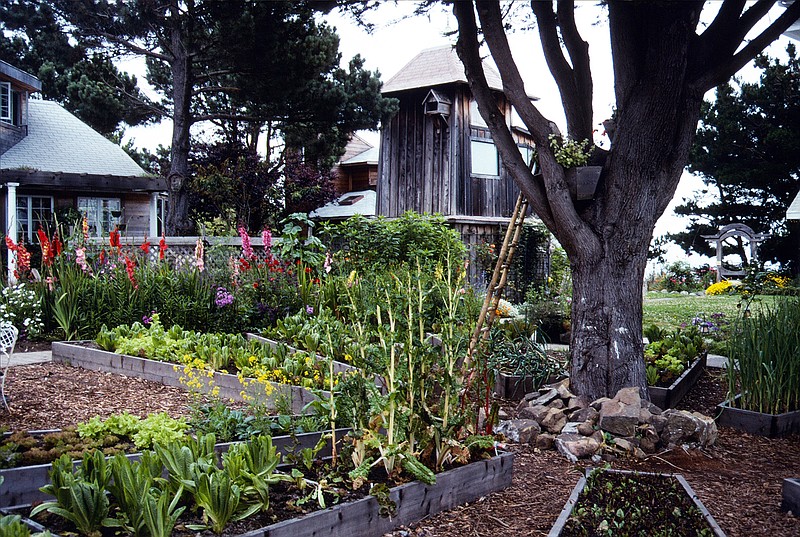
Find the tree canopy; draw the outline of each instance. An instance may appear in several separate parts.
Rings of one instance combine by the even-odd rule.
[[[74,34],[98,51],[123,51],[144,56],[148,65],[148,81],[162,93],[161,105],[174,122],[169,173],[170,199],[167,227],[171,234],[188,234],[195,231],[189,216],[189,194],[186,187],[189,174],[190,128],[195,123],[213,122],[227,143],[240,142],[253,152],[263,132],[267,143],[267,155],[272,156],[276,139],[281,146],[286,143],[320,165],[327,164],[340,155],[349,134],[358,129],[373,128],[392,109],[392,102],[380,96],[379,74],[364,70],[361,58],[353,58],[347,71],[339,67],[338,37],[334,29],[317,19],[315,9],[329,5],[310,2],[231,0],[224,2],[209,0],[170,0],[160,3],[125,0],[52,0],[61,15],[75,27]]]
[[[155,111],[137,86],[137,78],[118,70],[107,54],[89,51],[80,41],[71,40],[64,28],[64,22],[47,2],[19,0],[11,0],[0,5],[0,59],[41,79],[43,97],[61,103],[71,112],[102,134],[109,135],[125,124],[138,125],[153,119]]]
[[[669,234],[668,238],[674,241],[688,252],[693,251],[703,255],[715,256],[715,248],[700,235],[713,235],[724,225],[739,222],[747,225],[757,232],[773,234],[759,248],[759,261],[770,261],[786,265],[797,261],[800,238],[796,232],[792,236],[785,217],[786,211],[800,185],[800,64],[794,44],[787,47],[788,60],[785,64],[760,54],[754,64],[762,71],[757,83],[745,83],[735,79],[717,88],[715,101],[704,101],[701,111],[701,121],[689,160],[689,170],[700,175],[707,188],[676,208],[675,213],[690,217],[690,224],[685,232]]]

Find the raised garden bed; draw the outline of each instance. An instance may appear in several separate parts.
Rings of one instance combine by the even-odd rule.
[[[0,470],[0,475],[5,478],[0,487],[0,507],[10,507],[21,506],[50,498],[38,489],[49,482],[49,473],[52,467],[51,463]],[[279,436],[273,437],[273,445],[280,451],[284,453],[295,451],[305,448],[313,448],[319,441],[320,437],[325,432],[316,432],[287,436]],[[232,442],[216,444],[215,448],[218,453],[223,453],[229,448]],[[339,429],[336,435],[339,440],[350,431],[349,429]],[[329,456],[331,451],[329,446],[320,451],[320,456]],[[137,460],[140,454],[131,454],[126,456],[132,460]],[[76,460],[75,465],[80,464],[80,460]]]
[[[524,376],[508,374],[498,370],[495,374],[495,384],[494,391],[497,396],[501,398],[517,401],[523,399],[526,394],[535,391],[535,385],[534,378],[530,376]]]
[[[782,498],[781,509],[784,511],[789,511],[795,516],[800,517],[800,478],[788,478],[783,480],[782,491]]]
[[[730,399],[716,406],[719,415],[716,419],[718,426],[724,426],[731,427],[744,432],[770,438],[800,433],[800,410],[778,414],[769,414],[738,408],[730,405]],[[737,395],[734,400],[738,400],[741,396]]]
[[[180,380],[182,373],[182,366],[178,364],[119,354],[89,347],[90,342],[53,342],[52,347],[52,361],[86,369],[103,371],[150,380],[171,386],[187,388]],[[214,371],[213,376],[213,386],[209,383],[204,385],[204,389],[209,392],[214,388],[219,388],[218,397],[242,401],[242,391],[250,397],[260,399],[269,409],[276,409],[276,403],[280,400],[291,401],[291,412],[299,414],[303,412],[307,404],[317,399],[316,395],[306,388],[270,382],[272,389],[270,394],[265,394],[264,386],[254,382],[244,388],[238,376]],[[327,392],[319,391],[320,397],[328,397]]]
[[[437,474],[436,484],[428,485],[418,482],[407,483],[390,489],[389,499],[395,503],[395,510],[391,518],[379,515],[381,507],[376,498],[371,496],[305,515],[301,517],[283,521],[241,535],[237,537],[296,537],[302,535],[314,535],[330,537],[379,537],[398,526],[411,524],[429,516],[474,500],[486,495],[503,489],[511,485],[513,466],[513,453],[502,453],[490,459],[480,461]],[[37,530],[43,529],[38,524],[34,523]]]
[[[599,508],[603,519],[600,523],[609,526],[596,534],[630,534],[631,529],[646,529],[655,533],[656,529],[666,531],[660,524],[674,515],[674,522],[682,526],[675,535],[696,535],[703,529],[710,530],[711,534],[717,537],[726,537],[724,533],[683,477],[678,474],[657,474],[605,469],[587,469],[572,492],[557,520],[547,537],[564,537],[581,534],[573,525],[580,520],[571,516],[577,511],[591,512]],[[643,488],[647,493],[640,505],[635,502],[635,494],[643,492],[624,489],[626,478],[641,478],[642,482],[648,483],[647,488]],[[609,506],[604,504],[609,494],[615,494],[628,508],[613,506],[610,510],[617,512],[605,513]],[[630,507],[639,507],[637,515],[641,518],[640,526],[632,527],[633,521]],[[587,490],[587,479],[597,478],[593,492]],[[680,493],[676,496],[674,492],[676,481],[686,496]],[[648,501],[662,513],[644,511],[649,508]],[[668,514],[666,518],[659,517],[664,513]],[[618,522],[624,529],[615,527]],[[696,507],[694,514],[689,510]],[[592,472],[600,473],[591,477]],[[677,505],[678,500],[685,505]],[[678,507],[680,511],[673,511]]]
[[[648,390],[651,402],[662,409],[674,408],[688,392],[697,381],[706,367],[707,359],[706,352],[697,357],[671,385],[667,387],[648,386]]]

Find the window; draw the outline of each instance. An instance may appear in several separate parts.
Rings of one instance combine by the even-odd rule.
[[[48,196],[33,196],[17,195],[17,222],[19,237],[30,244],[35,243],[34,236],[40,227],[48,231],[51,226],[53,218],[53,198]]]
[[[499,176],[499,162],[497,150],[494,144],[491,140],[483,139],[473,139],[471,142],[471,171],[472,175]]]
[[[11,123],[13,118],[12,111],[12,95],[10,82],[0,82],[0,120],[2,121]]]
[[[90,236],[101,237],[110,233],[116,226],[120,224],[121,210],[121,202],[119,198],[88,198],[78,198],[78,210],[86,216],[89,228],[89,232]]]
[[[531,163],[536,155],[536,151],[535,148],[527,144],[521,144],[517,146],[519,150],[525,163],[535,176],[539,173],[538,162],[534,163],[532,170],[531,167]]]
[[[470,125],[475,126],[487,128],[487,124],[482,116],[479,112],[477,102],[474,100],[470,100]]]

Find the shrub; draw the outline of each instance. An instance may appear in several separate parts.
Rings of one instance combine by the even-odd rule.
[[[722,280],[722,281],[715,283],[711,285],[706,288],[705,294],[710,296],[728,294],[732,287],[732,284],[727,280]]]

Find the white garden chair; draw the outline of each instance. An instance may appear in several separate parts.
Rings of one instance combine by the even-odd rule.
[[[0,396],[2,396],[3,402],[7,411],[10,411],[5,394],[5,383],[11,359],[18,336],[18,329],[13,325],[7,322],[4,322],[0,324],[0,367],[3,367],[2,380],[0,383]],[[4,364],[1,360],[5,360]]]

